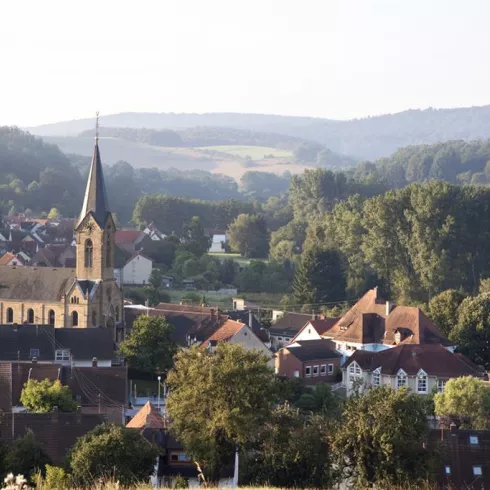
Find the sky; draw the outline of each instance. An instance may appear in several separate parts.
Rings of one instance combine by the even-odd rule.
[[[490,104],[490,65],[488,61],[490,4],[488,0],[44,0],[2,0],[0,6],[0,125],[29,126],[58,121],[92,117],[97,110],[103,115],[121,112],[233,112],[262,113],[347,119],[428,107],[445,108]]]

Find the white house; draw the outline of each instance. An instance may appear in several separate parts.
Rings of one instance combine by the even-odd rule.
[[[212,242],[208,252],[213,253],[221,253],[225,252],[225,248],[224,244],[225,244],[227,240],[226,233],[223,231],[218,230],[209,231],[209,234],[212,238]]]
[[[114,270],[114,274],[116,281],[119,285],[143,285],[148,284],[149,279],[153,269],[153,261],[142,254],[138,252],[136,252],[126,261],[122,267],[116,268]]]

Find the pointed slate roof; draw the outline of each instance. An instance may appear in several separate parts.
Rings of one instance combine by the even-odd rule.
[[[102,166],[98,144],[98,139],[96,138],[92,160],[89,172],[87,184],[82,208],[78,224],[82,221],[89,212],[91,212],[99,226],[103,227],[109,211],[107,196],[103,174]]]

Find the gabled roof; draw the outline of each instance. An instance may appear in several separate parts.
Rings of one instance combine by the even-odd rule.
[[[17,261],[20,265],[24,265],[24,261],[23,260],[12,253],[11,252],[7,252],[1,257],[0,258],[0,266],[5,266],[10,265],[12,261]]]
[[[31,349],[38,349],[40,354],[36,356],[39,361],[54,361],[54,334],[55,330],[54,326],[44,325],[36,326],[38,325],[0,325],[0,360],[11,361],[19,360],[24,361],[31,360]]]
[[[244,328],[248,328],[246,324],[237,321],[231,320],[227,320],[224,324],[213,333],[203,344],[205,346],[219,342],[226,342],[235,336],[238,332]]]
[[[148,401],[126,425],[126,428],[136,428],[141,429],[145,428],[158,429],[164,429],[165,427],[164,418],[152,404]]]
[[[23,267],[17,268],[5,267],[1,269],[0,278],[0,299],[42,301],[60,301],[62,297],[73,283],[75,279],[75,270],[63,268],[55,269],[44,267]]]
[[[288,335],[292,337],[300,330],[308,321],[312,319],[312,315],[308,314],[288,312],[273,324],[269,330],[272,335]]]
[[[95,357],[99,360],[109,360],[113,359],[115,351],[114,338],[114,333],[112,329],[108,328],[103,328],[94,327],[90,328],[58,328],[54,329],[57,349],[69,349],[71,354],[75,360],[91,360]]]
[[[139,230],[117,230],[115,233],[115,243],[118,245],[122,245],[135,244],[145,236],[144,232]]]
[[[90,212],[100,227],[104,227],[108,214],[110,213],[108,203],[102,167],[98,143],[98,138],[95,143],[93,156],[88,176],[87,184],[82,207],[78,223],[78,226]]]
[[[461,355],[454,354],[439,344],[429,344],[413,345],[405,344],[374,353],[358,350],[353,353],[346,362],[344,366],[346,368],[354,361],[358,363],[362,369],[370,371],[381,367],[381,374],[396,375],[401,368],[408,375],[416,375],[421,370],[432,376],[448,378],[471,375],[481,377],[485,375],[483,370],[462,360]]]
[[[303,362],[319,360],[333,359],[342,357],[342,355],[335,350],[335,344],[331,341],[327,339],[317,339],[313,340],[301,340],[289,345],[284,348],[298,359]]]
[[[267,329],[265,329],[250,309],[250,311],[244,310],[239,311],[230,311],[225,313],[229,319],[239,321],[248,325],[262,342],[269,342],[270,340],[269,333]],[[250,314],[251,316],[251,324],[250,326]]]

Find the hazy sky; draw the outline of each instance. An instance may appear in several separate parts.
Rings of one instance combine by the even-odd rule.
[[[0,0],[0,124],[31,125],[92,116],[97,109],[103,114],[127,111],[176,112],[250,112],[316,116],[345,119],[415,108],[482,105],[490,103],[490,27],[490,0],[65,0]]]

